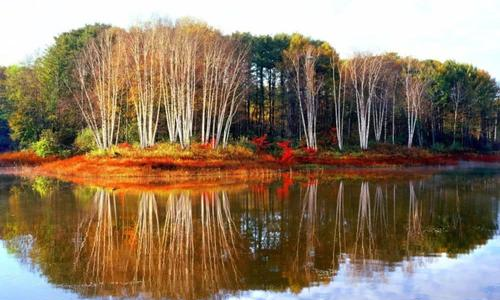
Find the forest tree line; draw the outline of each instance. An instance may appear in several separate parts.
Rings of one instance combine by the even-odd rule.
[[[204,23],[182,18],[178,22],[154,21],[124,29],[101,24],[90,25],[56,36],[54,44],[32,62],[0,68],[0,150],[25,149],[41,146],[54,148],[53,152],[81,150],[90,139],[93,148],[105,149],[124,142],[147,148],[159,142],[179,143],[184,149],[195,142],[217,147],[226,147],[230,142],[266,135],[269,140],[287,140],[310,149],[367,149],[376,142],[435,148],[491,150],[499,148],[497,135],[500,105],[498,84],[487,71],[455,61],[420,60],[391,53],[378,54],[358,53],[348,59],[341,59],[333,47],[325,41],[315,40],[299,34],[280,34],[273,36],[254,36],[248,33],[225,35]]]

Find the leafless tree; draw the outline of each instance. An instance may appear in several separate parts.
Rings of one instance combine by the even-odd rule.
[[[373,115],[373,124],[376,143],[380,142],[384,126],[384,122],[386,118],[387,109],[388,105],[388,97],[389,89],[383,84],[378,90],[380,90],[376,94],[373,100],[372,117]]]
[[[294,79],[294,84],[299,105],[301,120],[307,147],[314,150],[317,150],[316,132],[317,112],[317,95],[324,82],[317,76],[316,69],[316,63],[320,55],[319,49],[312,45],[307,45],[303,47],[286,51],[285,54],[290,62],[292,67],[292,71]]]
[[[79,92],[76,96],[77,103],[88,126],[92,131],[97,145],[99,149],[107,149],[112,145],[117,143],[120,123],[119,108],[126,85],[126,81],[123,75],[124,67],[124,48],[122,34],[118,29],[112,28],[103,32],[97,37],[89,42],[85,48],[83,49],[76,62],[76,75],[79,85]]]
[[[160,98],[165,110],[166,122],[166,126],[167,128],[169,141],[173,143],[177,140],[177,115],[178,111],[176,103],[176,98],[173,98],[172,91],[170,85],[171,81],[170,72],[170,44],[172,39],[173,31],[172,27],[165,24],[162,24],[158,29],[159,32],[158,37],[158,51],[157,53],[160,67],[159,72],[159,88]]]
[[[404,75],[405,83],[405,91],[406,105],[408,128],[408,148],[412,148],[413,139],[415,131],[416,125],[423,102],[424,97],[427,84],[426,82],[417,76],[416,72],[413,68],[411,62],[408,62],[408,65]]]
[[[160,33],[157,26],[146,25],[146,27],[140,27],[132,28],[128,36],[127,51],[130,64],[128,70],[130,74],[131,85],[130,86],[130,98],[134,105],[138,129],[140,144],[142,148],[149,147],[154,145],[157,131],[161,107],[159,85],[160,84],[159,77],[160,60],[158,58],[159,44],[158,42]]]
[[[455,142],[456,138],[456,131],[459,108],[460,103],[465,99],[464,85],[463,85],[462,81],[458,80],[453,86],[451,90],[450,98],[451,98],[453,105],[453,113],[454,117],[453,126],[453,142]]]
[[[383,57],[380,56],[366,55],[359,54],[350,60],[349,65],[349,69],[350,77],[355,96],[356,104],[356,110],[358,121],[358,130],[360,142],[360,147],[364,150],[368,149],[368,144],[372,104],[376,95],[376,89],[381,76],[381,71],[383,64]]]
[[[162,67],[160,73],[162,84],[161,90],[163,103],[165,108],[167,125],[171,141],[179,140],[180,144],[184,148],[188,147],[191,143],[193,132],[194,110],[196,91],[197,78],[196,76],[197,58],[199,47],[199,35],[197,31],[192,29],[192,24],[182,22],[177,24],[172,28],[165,26],[162,31],[162,36],[160,39],[160,63]]]
[[[333,90],[334,109],[335,115],[336,136],[339,150],[342,151],[343,149],[343,132],[345,103],[346,93],[346,65],[341,63],[340,60],[336,62],[334,54],[332,55],[331,62],[332,68]],[[338,84],[336,77],[336,70],[338,73]]]
[[[202,61],[202,67],[203,73],[201,77],[202,85],[202,103],[201,138],[202,143],[206,144],[210,143],[213,148],[217,147],[221,143],[224,148],[227,146],[231,125],[239,106],[244,99],[245,88],[245,84],[247,80],[247,51],[237,41],[231,40],[216,33],[212,36],[208,35],[204,41]]]

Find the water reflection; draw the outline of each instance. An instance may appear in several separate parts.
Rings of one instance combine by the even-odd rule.
[[[267,185],[254,185],[243,191],[229,189],[122,192],[98,188],[78,187],[56,182],[40,181],[36,184],[16,178],[0,189],[0,236],[5,246],[22,264],[29,265],[34,272],[39,272],[53,284],[74,291],[83,297],[100,296],[189,299],[206,298],[221,298],[248,290],[265,290],[299,292],[305,287],[331,282],[345,273],[351,282],[359,282],[367,278],[385,278],[401,266],[404,272],[411,274],[417,269],[425,270],[435,257],[444,253],[451,257],[467,253],[495,237],[498,226],[499,177],[443,174],[426,179],[404,181],[370,180],[345,180],[323,181],[318,178],[295,180],[288,174],[280,181]]]
[[[116,196],[100,188],[94,195],[90,210],[79,222],[75,236],[75,252],[74,265],[75,271],[79,271],[84,275],[83,280],[84,284],[91,284],[89,283],[101,284],[115,281],[114,274],[114,257],[117,256],[116,250],[119,244],[117,238],[113,229],[116,223],[117,218],[116,213]]]
[[[295,283],[299,282],[302,284],[317,280],[315,264],[316,252],[316,248],[318,243],[317,232],[317,200],[318,180],[310,180],[306,185],[306,189],[302,201],[302,207],[299,221],[295,255],[290,275],[291,282]],[[305,235],[305,240],[301,240],[302,235]]]

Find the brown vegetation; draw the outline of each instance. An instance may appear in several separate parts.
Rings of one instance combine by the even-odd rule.
[[[58,158],[54,156],[46,157],[41,157],[37,155],[32,151],[19,151],[17,152],[10,152],[0,153],[0,167],[10,167],[29,166],[33,166],[40,165],[47,162],[53,161]]]
[[[230,184],[234,184],[254,180],[275,179],[285,170],[302,174],[310,172],[310,176],[333,177],[346,177],[367,176],[376,178],[385,177],[390,173],[401,177],[402,166],[454,165],[461,161],[472,161],[494,163],[500,163],[500,154],[437,154],[421,149],[409,149],[405,147],[379,146],[372,150],[359,153],[317,152],[310,152],[306,150],[291,150],[287,144],[280,158],[262,151],[255,153],[243,146],[230,145],[225,149],[212,149],[201,144],[193,145],[188,149],[183,149],[177,144],[159,144],[146,150],[126,144],[122,144],[107,151],[98,151],[87,154],[64,158],[49,157],[41,158],[30,152],[13,152],[0,154],[0,166],[4,168],[8,167],[16,169],[16,173],[27,176],[38,175],[47,176],[77,183],[124,189],[153,189],[161,185],[163,189],[189,188],[199,186],[219,185],[221,177]]]

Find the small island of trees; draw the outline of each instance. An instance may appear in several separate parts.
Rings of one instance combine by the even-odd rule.
[[[125,29],[101,24],[88,25],[56,36],[54,43],[32,62],[0,68],[0,151],[24,150],[42,157],[64,157],[88,153],[111,156],[124,148],[132,148],[139,153],[163,147],[175,152],[225,151],[229,149],[250,156],[242,147],[257,155],[267,151],[281,162],[289,160],[298,151],[309,157],[321,153],[346,154],[385,147],[396,153],[405,148],[416,148],[438,153],[455,152],[491,152],[499,149],[497,133],[500,105],[499,86],[489,73],[472,65],[454,61],[420,60],[390,52],[381,54],[359,53],[343,59],[328,42],[313,39],[297,33],[258,36],[239,32],[226,35],[202,22],[186,19],[174,21],[154,20]]]

